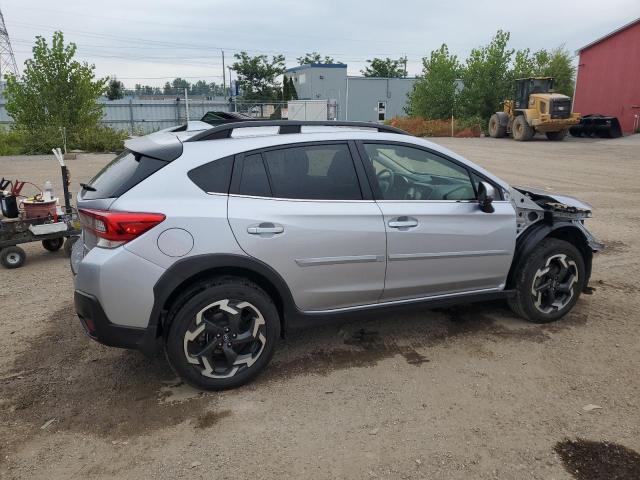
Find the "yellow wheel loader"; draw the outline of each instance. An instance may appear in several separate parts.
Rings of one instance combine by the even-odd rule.
[[[580,114],[571,112],[571,105],[572,99],[568,96],[553,92],[553,77],[519,78],[515,83],[515,100],[504,100],[504,110],[491,116],[489,123],[489,133],[492,138],[500,138],[510,134],[514,139],[520,141],[526,141],[531,139],[535,133],[544,133],[549,140],[558,141],[565,137],[570,127],[580,122]]]

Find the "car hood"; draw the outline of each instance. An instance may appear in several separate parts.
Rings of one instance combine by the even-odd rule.
[[[513,188],[526,195],[528,195],[534,200],[545,200],[554,202],[581,210],[592,211],[592,206],[589,204],[573,197],[565,195],[558,194],[537,188],[522,186],[513,186]]]

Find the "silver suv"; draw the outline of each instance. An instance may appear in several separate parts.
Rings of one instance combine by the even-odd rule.
[[[203,389],[224,389],[244,384],[267,366],[279,338],[292,328],[316,324],[346,313],[415,304],[423,308],[494,299],[506,299],[515,313],[532,322],[547,323],[567,314],[589,283],[593,253],[601,247],[583,225],[592,207],[572,198],[510,185],[453,152],[389,126],[362,123],[276,121],[227,124],[194,133],[183,127],[128,141],[125,150],[84,186],[77,199],[84,234],[72,257],[76,311],[89,336],[106,345],[138,349],[149,354],[161,341],[172,367],[187,383]]]

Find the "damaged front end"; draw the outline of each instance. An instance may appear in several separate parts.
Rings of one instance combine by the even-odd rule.
[[[560,222],[572,224],[580,230],[584,235],[588,245],[594,253],[604,248],[584,226],[584,220],[591,217],[592,207],[586,203],[569,196],[555,194],[538,189],[518,186],[510,189],[510,198],[516,210],[517,233],[518,237],[532,226],[541,222],[549,224],[554,224]]]

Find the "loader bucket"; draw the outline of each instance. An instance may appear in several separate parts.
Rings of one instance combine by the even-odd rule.
[[[570,130],[570,134],[575,137],[579,137],[583,136],[588,137],[611,138],[617,138],[623,135],[620,124],[616,117],[606,116],[595,114],[582,116],[580,123],[571,127]]]

